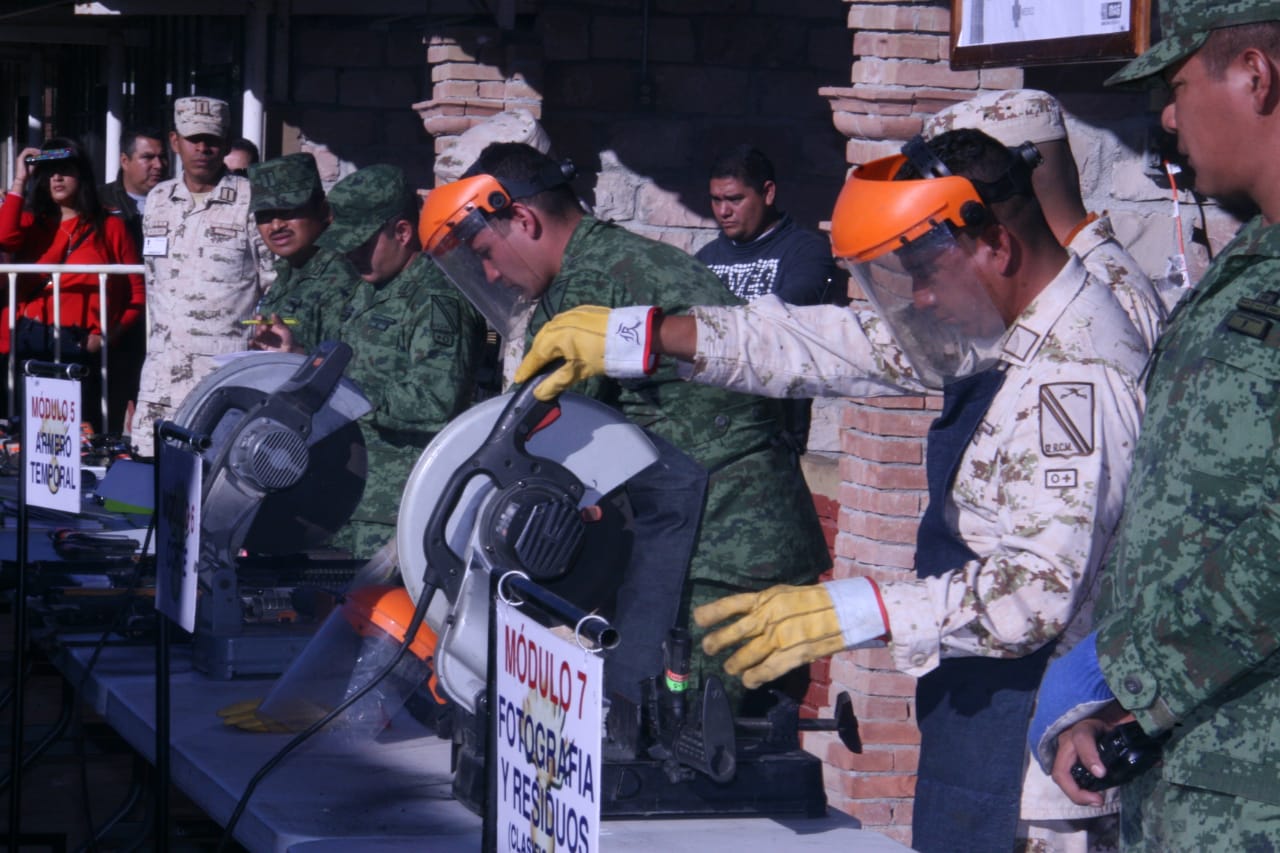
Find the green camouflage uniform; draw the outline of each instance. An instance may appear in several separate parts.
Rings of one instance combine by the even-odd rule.
[[[330,249],[316,246],[313,254],[300,266],[295,268],[284,258],[277,259],[274,265],[276,277],[269,290],[258,303],[257,312],[269,317],[273,314],[297,321],[290,329],[295,344],[309,351],[322,341],[335,339],[342,308],[347,305],[360,279],[343,257]],[[248,175],[251,187],[250,213],[266,211],[294,214],[302,213],[310,217],[327,216],[327,211],[317,205],[323,198],[323,188],[314,157],[308,153],[296,153],[250,165]]]
[[[376,285],[359,278],[348,302],[337,314],[337,330],[331,337],[349,344],[355,353],[346,373],[362,390],[375,408],[360,421],[368,455],[368,476],[363,496],[350,522],[333,541],[359,558],[368,557],[393,538],[403,487],[421,452],[440,429],[471,403],[475,387],[474,375],[486,332],[485,321],[426,256],[417,255],[391,280]],[[334,221],[318,240],[319,246],[345,254],[371,240],[386,223],[416,207],[416,199],[399,168],[376,164],[348,175],[328,193]]]
[[[367,557],[392,538],[404,486],[423,449],[440,429],[470,404],[474,385],[473,374],[486,328],[482,317],[457,291],[430,260],[420,254],[392,281],[379,287],[361,281],[342,316],[338,339],[350,344],[356,354],[346,374],[359,385],[376,408],[360,421],[368,453],[368,478],[364,495],[339,543],[360,557]]]
[[[650,378],[622,381],[599,377],[573,389],[618,408],[630,421],[652,430],[691,456],[711,473],[698,543],[691,562],[681,617],[687,620],[690,608],[735,592],[763,589],[778,583],[812,583],[831,563],[812,500],[793,452],[780,440],[784,422],[779,401],[686,383],[677,374],[674,361],[667,360]],[[530,341],[550,317],[580,305],[657,305],[666,313],[680,313],[695,305],[740,303],[703,264],[681,251],[587,216],[578,226],[565,251],[561,272],[544,295],[528,331]],[[726,653],[709,660],[699,648],[703,631],[690,624],[694,639],[693,672],[721,673]],[[737,679],[723,679],[732,698],[743,688]]]
[[[1276,451],[1280,428],[1280,332],[1274,323],[1280,295],[1280,224],[1267,225],[1260,216],[1250,221],[1218,256],[1197,287],[1175,309],[1153,353],[1146,387],[1148,399],[1123,515],[1099,594],[1096,648],[1108,688],[1148,734],[1171,732],[1161,763],[1121,788],[1121,846],[1138,851],[1280,851],[1280,621],[1280,576],[1276,571],[1280,540],[1280,471]],[[1161,41],[1109,79],[1108,85],[1133,83],[1160,74],[1202,48],[1215,28],[1280,21],[1280,0],[1161,0]]]
[[[276,264],[277,277],[270,290],[260,303],[258,311],[267,316],[274,314],[298,321],[290,329],[295,343],[309,351],[322,341],[337,339],[341,313],[351,299],[361,280],[344,257],[325,248],[318,248],[315,254],[296,270],[281,258]]]
[[[1240,301],[1253,298],[1274,304],[1280,294],[1280,224],[1268,227],[1255,218],[1219,257],[1199,286],[1175,312],[1154,353],[1146,413],[1114,555],[1103,582],[1097,644],[1099,660],[1111,690],[1148,733],[1174,730],[1161,765],[1122,790],[1122,835],[1126,848],[1144,850],[1280,850],[1280,654],[1280,580],[1275,573],[1280,546],[1280,468],[1275,455],[1280,428],[1280,331]]]

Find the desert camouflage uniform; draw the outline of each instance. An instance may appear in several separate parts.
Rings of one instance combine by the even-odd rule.
[[[264,244],[249,213],[250,189],[246,178],[225,174],[198,208],[181,178],[159,183],[148,195],[143,222],[149,332],[132,433],[134,442],[144,455],[152,452],[152,424],[157,419],[169,417],[197,383],[215,367],[211,356],[245,350],[250,330],[239,321],[252,317],[261,295],[271,285],[273,256]],[[146,242],[153,238],[167,241],[165,254],[148,254]]]
[[[1167,316],[1165,305],[1151,282],[1138,263],[1116,239],[1110,219],[1105,215],[1090,216],[1090,221],[1078,230],[1066,247],[1080,257],[1089,273],[1107,285],[1142,338],[1148,350],[1153,349]]]
[[[1098,657],[1110,689],[1149,734],[1173,730],[1162,764],[1122,789],[1122,840],[1128,850],[1280,851],[1280,633],[1280,584],[1276,571],[1280,542],[1280,473],[1276,450],[1280,427],[1280,341],[1269,313],[1280,294],[1280,225],[1266,226],[1259,217],[1246,225],[1175,312],[1153,358],[1147,416],[1137,451],[1129,500],[1099,600]],[[1257,311],[1244,299],[1269,303]]]
[[[474,386],[474,366],[487,329],[483,319],[425,256],[416,256],[396,278],[379,287],[359,280],[348,306],[342,309],[337,337],[351,346],[355,354],[345,374],[358,384],[375,408],[360,421],[368,453],[368,478],[362,500],[335,542],[359,557],[367,557],[392,538],[404,485],[421,452],[440,429],[470,404]]]
[[[270,290],[261,300],[258,310],[263,315],[277,314],[281,317],[297,319],[297,324],[290,328],[295,343],[310,352],[319,342],[338,339],[341,315],[361,282],[355,271],[343,257],[326,248],[318,247],[316,253],[296,270],[281,258],[275,264],[276,278]]]
[[[686,591],[694,607],[733,592],[763,589],[777,583],[810,583],[831,564],[812,500],[793,453],[781,443],[782,415],[779,402],[718,389],[702,388],[680,381],[673,363],[668,362],[644,380],[625,381],[597,378],[574,389],[618,408],[629,420],[655,432],[688,454],[711,473],[699,539],[690,566]],[[656,305],[668,313],[684,311],[694,304],[737,304],[736,300],[707,268],[686,253],[587,216],[578,226],[566,249],[561,272],[544,295],[530,323],[529,340],[554,315],[583,304],[611,306]],[[693,672],[720,673],[728,652],[708,660],[699,648],[703,632],[690,624],[694,636]],[[727,680],[725,687],[735,699],[741,690],[740,681]]]
[[[878,581],[891,626],[893,660],[898,669],[919,677],[935,668],[943,656],[1019,657],[1061,635],[1077,614],[1120,514],[1143,399],[1138,382],[1147,352],[1112,296],[1073,258],[1008,331],[1000,358],[1007,375],[961,461],[947,509],[965,543],[980,557],[960,570],[914,580]],[[799,396],[868,396],[924,392],[902,351],[889,338],[885,326],[871,310],[787,306],[772,295],[739,309],[697,308],[698,348],[693,380],[755,392]]]
[[[1026,655],[1057,638],[1063,652],[1089,631],[1093,580],[1120,514],[1142,407],[1139,379],[1148,352],[1114,297],[1073,258],[1006,333],[1000,360],[1006,376],[957,467],[945,514],[976,558],[956,570],[912,580],[878,581],[891,630],[894,667],[918,677],[937,668],[942,657],[984,656],[1004,659]],[[870,310],[787,306],[772,295],[739,310],[699,308],[694,380],[761,392],[799,396],[868,396],[926,392],[880,318]],[[1018,835],[1025,851],[1057,851],[1061,835],[1081,828],[1066,821],[1097,817],[1115,809],[1112,802],[1096,808],[1072,805],[1033,761],[1024,772]]]

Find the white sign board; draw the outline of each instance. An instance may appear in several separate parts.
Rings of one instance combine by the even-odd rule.
[[[197,566],[199,551],[201,507],[201,459],[195,453],[162,440],[157,459],[160,476],[156,526],[156,609],[189,632],[194,632],[197,600]]]
[[[1130,0],[1087,0],[1067,3],[1060,0],[970,0],[964,3],[958,46],[970,46],[1074,37],[1109,35],[1128,31],[1130,24]]]
[[[497,774],[497,850],[525,853],[594,853],[599,850],[602,712],[602,659],[574,643],[561,639],[508,604],[497,601],[495,622],[497,655],[496,748]]]
[[[24,384],[22,447],[26,462],[25,479],[26,499],[29,505],[75,513],[81,511],[80,468],[80,382],[72,380],[26,376]]]

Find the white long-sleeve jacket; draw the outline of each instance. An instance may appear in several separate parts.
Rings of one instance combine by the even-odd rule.
[[[946,517],[978,558],[941,576],[879,584],[890,623],[892,655],[899,670],[919,676],[933,669],[944,656],[1014,657],[1027,654],[1062,634],[1079,612],[1119,518],[1143,405],[1140,377],[1148,349],[1113,295],[1073,258],[1009,329],[1002,343],[1006,377],[963,457],[946,508]],[[692,380],[773,396],[875,396],[926,392],[885,326],[872,311],[828,306],[794,307],[768,296],[740,308],[697,308],[697,356],[690,367]]]

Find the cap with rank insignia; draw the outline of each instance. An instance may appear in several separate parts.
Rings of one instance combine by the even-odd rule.
[[[174,103],[174,128],[180,136],[188,138],[197,136],[210,135],[225,139],[229,124],[229,106],[226,101],[211,97],[194,96],[177,99]]]

